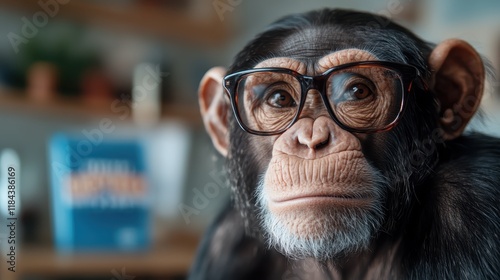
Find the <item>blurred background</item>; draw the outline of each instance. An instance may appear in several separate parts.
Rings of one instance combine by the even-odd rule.
[[[384,15],[406,26],[425,39],[436,43],[453,36],[467,40],[498,69],[500,65],[500,2],[495,0],[442,0],[436,1],[370,0],[319,0],[309,1],[287,0],[122,0],[93,1],[74,0],[0,1],[0,248],[1,254],[0,279],[184,279],[204,229],[229,199],[222,164],[203,129],[197,103],[197,86],[206,69],[219,65],[228,66],[236,53],[250,39],[267,25],[283,15],[325,7],[351,8]],[[497,81],[493,78],[481,105],[486,117],[472,123],[470,128],[500,137],[500,100]],[[8,182],[8,167],[15,168],[15,207],[9,209]],[[8,227],[7,217],[16,217],[14,264],[10,262],[12,232]],[[15,264],[16,273],[7,271]]]

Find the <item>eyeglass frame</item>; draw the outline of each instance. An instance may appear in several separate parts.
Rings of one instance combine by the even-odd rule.
[[[413,87],[413,83],[417,77],[426,88],[419,70],[414,66],[409,64],[386,61],[360,61],[343,64],[333,67],[318,75],[314,76],[304,75],[287,68],[274,67],[256,68],[240,71],[227,75],[223,79],[223,86],[230,100],[231,106],[237,122],[241,129],[248,133],[261,136],[268,136],[280,134],[284,132],[294,125],[298,120],[303,109],[308,92],[313,88],[318,91],[327,110],[330,116],[339,127],[347,131],[354,133],[363,133],[367,134],[388,131],[395,127],[399,121],[406,107],[406,100]],[[355,66],[380,66],[395,71],[399,74],[403,89],[400,108],[398,113],[392,122],[382,128],[374,129],[356,129],[343,124],[337,117],[334,112],[326,94],[327,82],[331,75],[338,71],[345,69],[354,67]],[[236,97],[237,93],[236,91],[242,76],[260,72],[270,72],[288,74],[294,77],[300,84],[301,90],[299,107],[296,114],[286,127],[277,131],[267,132],[253,130],[243,123],[238,108]]]

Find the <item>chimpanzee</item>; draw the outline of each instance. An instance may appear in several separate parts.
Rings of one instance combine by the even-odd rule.
[[[210,69],[202,79],[199,90],[200,105],[204,123],[216,149],[226,159],[228,176],[233,196],[232,202],[207,231],[191,271],[191,279],[499,279],[500,269],[500,139],[471,132],[464,133],[464,128],[478,109],[489,71],[480,55],[466,42],[456,39],[446,40],[437,45],[424,41],[403,27],[377,15],[341,9],[324,9],[285,17],[274,23],[245,46],[228,69],[218,67]]]

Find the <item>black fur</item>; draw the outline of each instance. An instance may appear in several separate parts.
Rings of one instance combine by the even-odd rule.
[[[466,135],[446,142],[439,137],[437,103],[433,93],[426,90],[423,84],[416,84],[401,122],[392,131],[370,135],[362,144],[364,153],[372,165],[383,173],[393,184],[386,192],[385,207],[388,213],[382,230],[375,236],[369,251],[349,256],[334,263],[320,263],[308,265],[315,260],[290,261],[274,250],[266,248],[262,240],[262,231],[257,220],[254,192],[258,177],[269,161],[270,149],[254,153],[256,142],[265,141],[265,137],[249,136],[238,127],[233,117],[229,116],[231,144],[228,165],[233,196],[233,206],[228,206],[206,234],[190,276],[191,280],[212,279],[403,279],[497,279],[500,273],[500,139],[477,134]],[[234,64],[229,68],[229,73],[251,68],[264,59],[276,56],[291,56],[309,63],[333,51],[354,47],[369,50],[382,60],[408,63],[416,66],[423,75],[424,82],[429,79],[430,73],[426,61],[434,46],[418,38],[409,31],[379,16],[351,11],[326,9],[282,18],[252,41],[236,56]]]

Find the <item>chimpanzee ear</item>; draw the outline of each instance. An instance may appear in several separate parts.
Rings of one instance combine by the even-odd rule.
[[[429,58],[429,64],[433,73],[431,85],[430,86],[437,95],[440,105],[440,126],[443,130],[445,140],[450,140],[460,136],[469,121],[477,110],[479,106],[483,92],[485,79],[485,69],[480,55],[475,51],[473,47],[464,41],[456,39],[450,39],[439,44],[432,52]]]
[[[222,84],[223,78],[226,72],[226,69],[222,67],[214,67],[207,71],[207,72],[201,80],[198,92],[201,115],[206,129],[216,149],[225,157],[227,156],[229,144],[227,116],[229,105],[224,98],[224,90]]]

